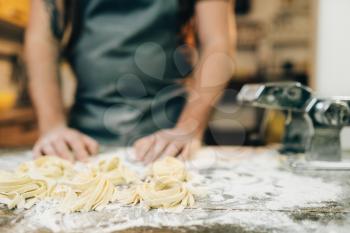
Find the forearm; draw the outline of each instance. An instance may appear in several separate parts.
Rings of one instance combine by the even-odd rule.
[[[38,118],[40,131],[44,133],[54,127],[65,124],[65,117],[58,79],[59,41],[53,36],[50,25],[50,22],[52,14],[51,9],[47,4],[51,2],[42,0],[32,0],[31,7],[30,16],[25,35],[25,56],[29,80],[29,88],[31,96]]]
[[[191,128],[192,132],[197,135],[201,136],[207,125],[212,109],[222,94],[225,87],[232,76],[234,71],[234,58],[236,39],[236,34],[235,19],[232,13],[233,5],[233,1],[230,0],[226,1],[200,1],[196,4],[195,11],[195,16],[198,36],[201,50],[199,63],[196,67],[194,74],[194,81],[190,88],[188,100],[186,105],[177,123],[177,127],[184,128]]]
[[[233,55],[233,41],[218,41],[208,46],[203,51],[198,68],[194,74],[193,84],[190,86],[188,99],[185,107],[181,115],[177,124],[177,127],[187,128],[191,127],[194,133],[198,135],[202,135],[207,125],[212,109],[221,96],[227,84],[232,77],[234,68]]]
[[[25,48],[26,56],[26,61],[29,78],[29,88],[31,97],[37,114],[39,125],[39,130],[43,133],[54,127],[65,124],[65,117],[58,79],[58,51],[51,42],[47,42],[40,38],[38,38],[27,36]]]

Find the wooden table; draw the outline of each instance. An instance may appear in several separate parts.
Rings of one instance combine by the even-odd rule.
[[[206,189],[206,196],[197,198],[196,206],[181,213],[168,213],[157,210],[152,210],[148,212],[141,207],[130,207],[115,203],[109,205],[107,209],[100,212],[78,213],[66,215],[56,213],[45,204],[41,203],[29,210],[21,210],[9,211],[3,206],[0,211],[0,232],[170,232],[294,232],[350,232],[350,174],[343,172],[308,172],[296,173],[288,167],[288,158],[281,156],[272,148],[224,147],[209,147],[203,149],[192,162],[188,162],[189,169],[194,173],[194,181]],[[31,155],[25,151],[2,150],[0,158],[0,169],[8,169],[23,161],[30,159]],[[139,171],[143,169],[139,164],[131,163],[129,151],[110,148],[106,151],[122,157],[134,169]]]

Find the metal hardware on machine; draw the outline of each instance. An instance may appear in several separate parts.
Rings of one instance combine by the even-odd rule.
[[[322,99],[315,98],[306,109],[306,111],[311,119],[312,120],[314,132],[312,138],[309,151],[306,155],[306,159],[312,161],[341,161],[342,157],[340,134],[343,127],[350,125],[350,98],[344,97],[334,97],[336,98]]]
[[[249,104],[253,106],[267,108],[271,108],[283,110],[289,110],[293,111],[304,112],[306,107],[308,103],[312,98],[312,91],[309,87],[304,86],[297,82],[274,82],[276,83],[256,84],[248,84],[243,86],[240,92],[237,97],[240,102],[244,104]]]
[[[263,108],[282,110],[286,115],[285,132],[283,138],[283,145],[281,149],[281,153],[300,153],[305,152],[306,148],[310,141],[312,129],[310,121],[305,113],[305,110],[309,103],[313,98],[313,94],[311,89],[296,82],[273,82],[275,83],[255,84],[248,84],[243,86],[237,97],[240,103]]]

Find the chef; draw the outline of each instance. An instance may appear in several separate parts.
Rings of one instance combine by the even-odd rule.
[[[233,72],[234,67],[233,63],[236,32],[233,11],[233,3],[229,0],[79,0],[32,0],[30,19],[25,38],[25,55],[29,78],[29,88],[38,119],[40,136],[33,149],[35,156],[56,155],[66,159],[86,161],[89,156],[97,153],[99,144],[105,144],[117,146],[133,146],[137,158],[145,163],[149,163],[165,155],[186,158],[195,150],[199,148],[212,108],[222,93]],[[62,58],[66,59],[74,72],[77,82],[75,102],[69,113],[66,113],[62,101],[59,78],[59,65]]]

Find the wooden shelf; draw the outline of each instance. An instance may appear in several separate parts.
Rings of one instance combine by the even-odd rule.
[[[21,109],[15,109],[7,111],[0,112],[0,147],[18,147],[29,146],[33,145],[38,136],[37,124],[34,112],[31,108],[25,108]]]
[[[0,19],[0,38],[21,43],[23,41],[24,29],[24,28],[17,25],[9,22],[2,19]]]

